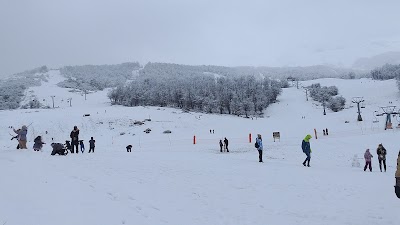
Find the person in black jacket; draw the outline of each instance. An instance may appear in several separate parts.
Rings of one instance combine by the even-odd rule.
[[[92,136],[91,139],[89,141],[90,146],[89,153],[93,152],[94,153],[95,145],[95,141]]]
[[[223,150],[223,145],[222,140],[219,140],[220,150],[221,153]]]
[[[72,148],[71,149],[71,153],[74,153],[74,145],[76,149],[76,153],[79,153],[79,148],[78,150],[79,142],[79,130],[76,125],[75,127],[74,125],[74,129],[71,131],[70,135]]]
[[[224,141],[225,147],[227,151],[228,152],[229,152],[228,145],[228,140],[225,136]]]
[[[386,156],[387,152],[385,148],[384,148],[382,144],[379,144],[377,149],[377,153],[379,162],[380,171],[382,172],[382,162],[384,166],[384,170],[386,173]]]

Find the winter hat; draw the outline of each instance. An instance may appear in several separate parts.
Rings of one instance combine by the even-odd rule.
[[[27,130],[27,126],[25,125],[23,125],[22,128],[22,130]]]

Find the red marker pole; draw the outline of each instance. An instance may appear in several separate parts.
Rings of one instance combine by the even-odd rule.
[[[315,139],[317,139],[317,132],[315,128],[314,127]]]
[[[249,133],[249,143],[251,143],[252,137],[251,138],[251,133]]]
[[[193,136],[193,144],[196,144],[196,136]]]

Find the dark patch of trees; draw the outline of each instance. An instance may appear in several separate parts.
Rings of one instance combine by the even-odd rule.
[[[322,86],[318,83],[315,83],[308,87],[310,90],[310,95],[313,99],[314,100],[326,105],[326,107],[330,109],[335,112],[337,112],[343,109],[344,109],[345,103],[346,101],[344,97],[340,96],[335,96],[339,94],[338,89],[336,86],[325,87],[327,86]]]

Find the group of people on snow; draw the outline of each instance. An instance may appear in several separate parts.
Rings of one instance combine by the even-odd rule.
[[[229,152],[228,145],[229,142],[227,138],[225,137],[223,141],[221,139],[219,140],[220,152],[223,152],[223,150],[227,152]]]
[[[386,171],[386,158],[387,152],[385,148],[384,148],[382,144],[379,144],[377,149],[377,153],[378,157],[380,171],[382,172],[382,163],[383,165],[385,173]],[[364,154],[365,163],[364,170],[365,172],[368,167],[371,172],[372,172],[372,164],[371,164],[373,156],[370,152],[370,149],[366,149],[366,150]]]
[[[79,140],[79,130],[77,126],[74,127],[70,134],[71,141],[66,141],[65,145],[60,143],[52,143],[51,146],[53,148],[52,155],[58,154],[63,155],[67,154],[68,150],[72,153],[79,153],[78,145],[80,147],[80,151],[83,153],[85,149],[83,140]],[[16,138],[18,141],[17,149],[27,149],[26,142],[27,144],[27,137],[28,129],[26,125],[23,125],[22,128],[16,130],[13,127],[13,131],[18,135],[12,137],[11,141]],[[34,139],[34,143],[33,147],[34,151],[40,151],[45,143],[42,139],[42,136],[38,136]],[[89,153],[94,153],[95,145],[95,141],[92,136],[89,142]]]

